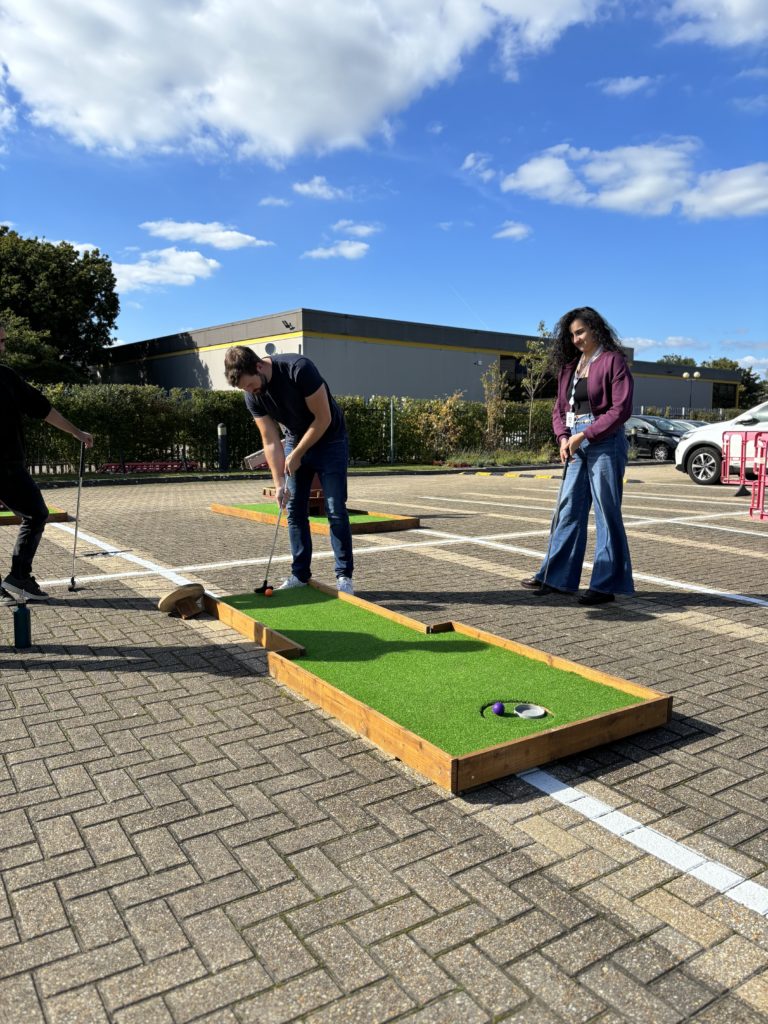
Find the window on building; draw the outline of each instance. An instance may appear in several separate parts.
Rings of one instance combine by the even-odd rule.
[[[738,386],[735,382],[731,383],[713,382],[712,405],[716,408],[734,408],[737,404],[737,390]]]

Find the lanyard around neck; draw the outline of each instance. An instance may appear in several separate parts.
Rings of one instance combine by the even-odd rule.
[[[601,344],[588,360],[582,369],[580,374],[578,370],[578,364],[574,369],[569,405],[571,409],[575,409],[575,392],[577,383],[579,379],[586,377],[588,368],[591,364],[603,350],[603,346]]]

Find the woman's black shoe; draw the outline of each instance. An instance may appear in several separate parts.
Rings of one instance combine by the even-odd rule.
[[[544,596],[550,594],[568,594],[568,591],[561,590],[550,585],[542,583],[538,589],[532,591],[532,596]]]
[[[520,581],[523,588],[530,590],[539,590],[542,585],[541,581],[534,576],[533,577],[527,578]]]
[[[615,601],[615,595],[612,593],[601,592],[589,589],[583,595],[578,598],[578,603],[582,605],[599,605]]]

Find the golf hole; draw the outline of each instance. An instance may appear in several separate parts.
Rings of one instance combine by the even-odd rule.
[[[485,703],[480,710],[482,717],[490,719],[512,719],[516,718],[531,719],[540,719],[552,716],[552,712],[544,706],[521,701],[515,698],[507,699],[503,698]],[[504,710],[500,713],[494,709],[499,704],[503,705]]]

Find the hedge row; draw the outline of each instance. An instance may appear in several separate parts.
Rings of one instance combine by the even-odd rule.
[[[215,391],[204,389],[174,389],[168,392],[156,386],[117,384],[72,385],[56,384],[43,389],[55,407],[72,422],[94,434],[95,446],[88,454],[89,468],[95,469],[106,463],[188,459],[209,470],[218,467],[218,423],[226,424],[231,468],[239,468],[245,455],[261,447],[259,435],[238,391]],[[456,452],[484,450],[487,419],[484,403],[463,401],[458,393],[445,399],[424,400],[378,397],[367,400],[345,396],[337,398],[347,418],[353,460],[377,464],[390,462],[391,414],[394,410],[394,452],[397,463],[427,464],[448,458]],[[528,403],[506,403],[502,426],[505,449],[538,449],[551,444],[551,400],[534,402],[530,439]],[[72,438],[38,421],[27,421],[28,462],[35,471],[66,472],[74,470],[78,452]]]

